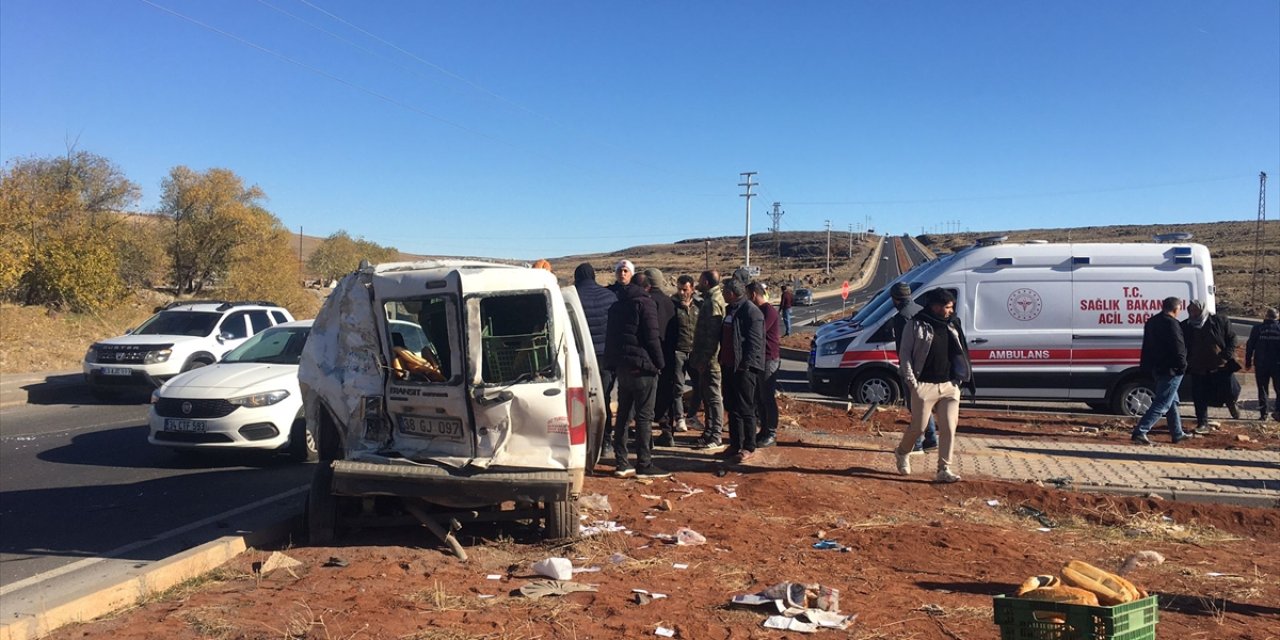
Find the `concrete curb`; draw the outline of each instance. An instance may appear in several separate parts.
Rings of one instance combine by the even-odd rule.
[[[1065,490],[1081,492],[1143,497],[1155,495],[1165,500],[1196,503],[1228,504],[1253,508],[1280,508],[1280,499],[1270,496],[1229,492],[1216,492],[1159,488],[1155,489],[1149,488],[1112,485],[1089,485],[1069,485]]]
[[[0,408],[52,401],[69,393],[88,394],[88,389],[81,371],[71,371],[35,373],[7,374],[0,376]]]
[[[300,516],[296,514],[249,533],[222,537],[139,569],[108,585],[89,593],[75,595],[64,601],[47,603],[39,613],[16,615],[14,620],[0,622],[0,640],[32,640],[42,637],[67,624],[87,621],[132,605],[217,568],[248,549],[262,547],[284,540],[299,526]]]

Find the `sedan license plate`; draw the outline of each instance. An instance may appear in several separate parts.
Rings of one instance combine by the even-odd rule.
[[[129,376],[132,374],[132,370],[126,367],[106,367],[101,369],[104,375],[119,376]]]
[[[201,420],[166,419],[164,425],[164,431],[169,432],[202,433],[206,432],[206,422]]]
[[[405,415],[399,415],[399,429],[402,433],[419,436],[442,437],[452,439],[462,439],[462,421],[455,418],[442,418]]]

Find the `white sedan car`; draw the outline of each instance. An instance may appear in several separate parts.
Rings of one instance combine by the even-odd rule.
[[[227,354],[216,364],[192,370],[172,378],[152,394],[149,443],[182,452],[239,449],[282,451],[299,461],[315,460],[317,453],[315,440],[306,427],[297,375],[298,365],[312,320],[281,324],[257,334]]]

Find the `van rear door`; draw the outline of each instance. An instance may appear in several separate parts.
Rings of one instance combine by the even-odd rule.
[[[424,283],[420,274],[413,278],[394,272],[379,274],[380,281],[374,288],[380,293],[377,302],[383,315],[382,336],[387,359],[391,366],[386,378],[386,410],[392,426],[391,448],[409,460],[436,462],[454,467],[467,466],[476,456],[478,436],[470,412],[465,375],[466,341],[461,302],[461,285],[456,271],[440,270],[438,279],[428,278]]]

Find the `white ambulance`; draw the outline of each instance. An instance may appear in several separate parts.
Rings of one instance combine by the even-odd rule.
[[[986,238],[971,247],[923,264],[898,279],[909,284],[917,299],[908,312],[919,310],[921,293],[937,288],[949,289],[956,297],[956,313],[963,325],[973,365],[977,399],[1019,399],[1086,403],[1093,408],[1131,416],[1143,413],[1153,397],[1152,381],[1138,369],[1144,323],[1168,296],[1203,300],[1209,312],[1214,310],[1214,284],[1209,251],[1203,245],[1186,242],[1164,243],[1006,243],[1003,237]],[[863,402],[893,403],[903,397],[890,321],[895,312],[887,287],[851,318],[819,333],[810,352],[808,379],[813,392]]]
[[[464,555],[449,530],[471,520],[545,519],[547,536],[562,539],[578,535],[577,503],[586,470],[594,466],[604,425],[604,399],[590,335],[574,288],[561,289],[549,271],[467,261],[437,261],[366,266],[340,280],[316,318],[298,370],[308,427],[317,438],[320,460],[308,504],[308,527],[313,541],[321,544],[349,521],[408,512]]]

